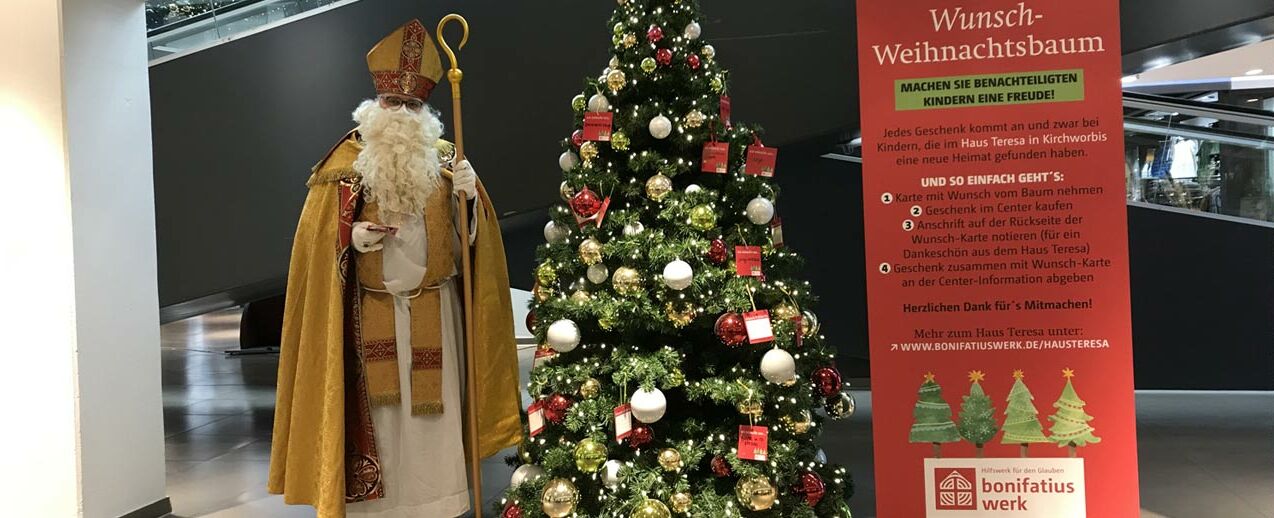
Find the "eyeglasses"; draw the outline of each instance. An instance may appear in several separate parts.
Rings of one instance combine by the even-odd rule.
[[[424,102],[418,99],[392,96],[387,96],[381,95],[379,99],[382,105],[388,108],[392,108],[405,107],[412,111],[418,112],[423,108]]]

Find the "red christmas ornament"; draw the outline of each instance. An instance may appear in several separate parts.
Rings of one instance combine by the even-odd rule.
[[[561,394],[555,394],[550,396],[545,406],[544,412],[546,419],[556,424],[563,423],[567,411],[573,403],[571,399]]]
[[[575,148],[579,149],[585,141],[583,130],[577,129],[572,133],[571,138],[572,143]]]
[[[665,48],[661,48],[656,51],[655,58],[659,65],[666,66],[670,64],[673,56],[671,50]]]
[[[732,312],[727,312],[719,317],[714,326],[714,331],[716,335],[722,343],[728,346],[734,347],[742,345],[748,342],[748,338],[744,319],[739,314]]]
[[[500,518],[522,518],[523,514],[522,509],[515,504],[509,504],[503,511]]]
[[[649,43],[656,43],[662,39],[664,35],[662,30],[659,26],[652,24],[648,29],[647,36]]]
[[[711,468],[714,475],[720,478],[731,476],[732,471],[727,460],[723,457],[718,455],[713,457],[711,461]]]
[[[653,438],[652,432],[649,426],[638,424],[633,427],[630,434],[627,438],[629,446],[635,449],[652,442]]]
[[[835,368],[829,367],[820,367],[813,372],[811,377],[815,384],[817,392],[824,397],[830,397],[839,393],[842,388],[842,379],[840,374]]]
[[[525,323],[527,330],[534,332],[536,322],[537,322],[536,314],[533,310],[529,311],[525,320]]]
[[[710,261],[716,264],[724,264],[728,258],[728,254],[726,246],[723,240],[719,238],[712,240],[707,256]]]
[[[813,472],[806,471],[801,474],[798,480],[792,487],[792,492],[796,494],[803,495],[807,503],[811,508],[816,506],[821,500],[825,494],[825,486],[823,481],[819,475]]]
[[[601,200],[589,189],[586,187],[571,198],[570,204],[575,213],[582,218],[589,218],[597,214],[601,208]]]
[[[690,54],[687,58],[687,63],[691,69],[695,70],[699,69],[701,65],[701,61],[700,57],[696,54]]]

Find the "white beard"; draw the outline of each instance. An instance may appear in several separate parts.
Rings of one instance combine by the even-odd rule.
[[[379,204],[382,210],[404,214],[419,214],[423,212],[427,200],[440,185],[440,163],[435,145],[442,132],[442,124],[435,112],[428,107],[418,113],[404,108],[387,109],[380,106],[376,99],[363,101],[353,113],[353,120],[359,124],[357,130],[366,145],[353,164],[354,170],[361,174],[365,196]]]

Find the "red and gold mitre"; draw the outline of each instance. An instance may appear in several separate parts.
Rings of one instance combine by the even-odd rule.
[[[384,38],[367,53],[367,62],[378,94],[394,94],[405,95],[427,100],[432,90],[440,79],[443,72],[437,48],[433,40],[419,20],[413,19]]]

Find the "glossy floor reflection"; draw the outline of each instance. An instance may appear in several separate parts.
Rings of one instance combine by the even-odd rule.
[[[281,498],[265,492],[272,424],[277,355],[226,357],[224,351],[237,349],[239,314],[231,309],[163,326],[163,370],[168,486],[175,517],[258,518],[314,517],[311,508],[284,505]],[[1137,395],[1140,474],[1143,518],[1274,518],[1274,393],[1146,392]],[[870,432],[871,409],[870,392],[858,391],[858,413],[849,420],[831,423],[822,440],[829,459],[849,466],[859,488],[851,506],[857,517],[874,517],[873,453]],[[510,474],[500,455],[484,463],[484,497],[497,500]],[[521,353],[523,376],[529,367],[530,350]]]

